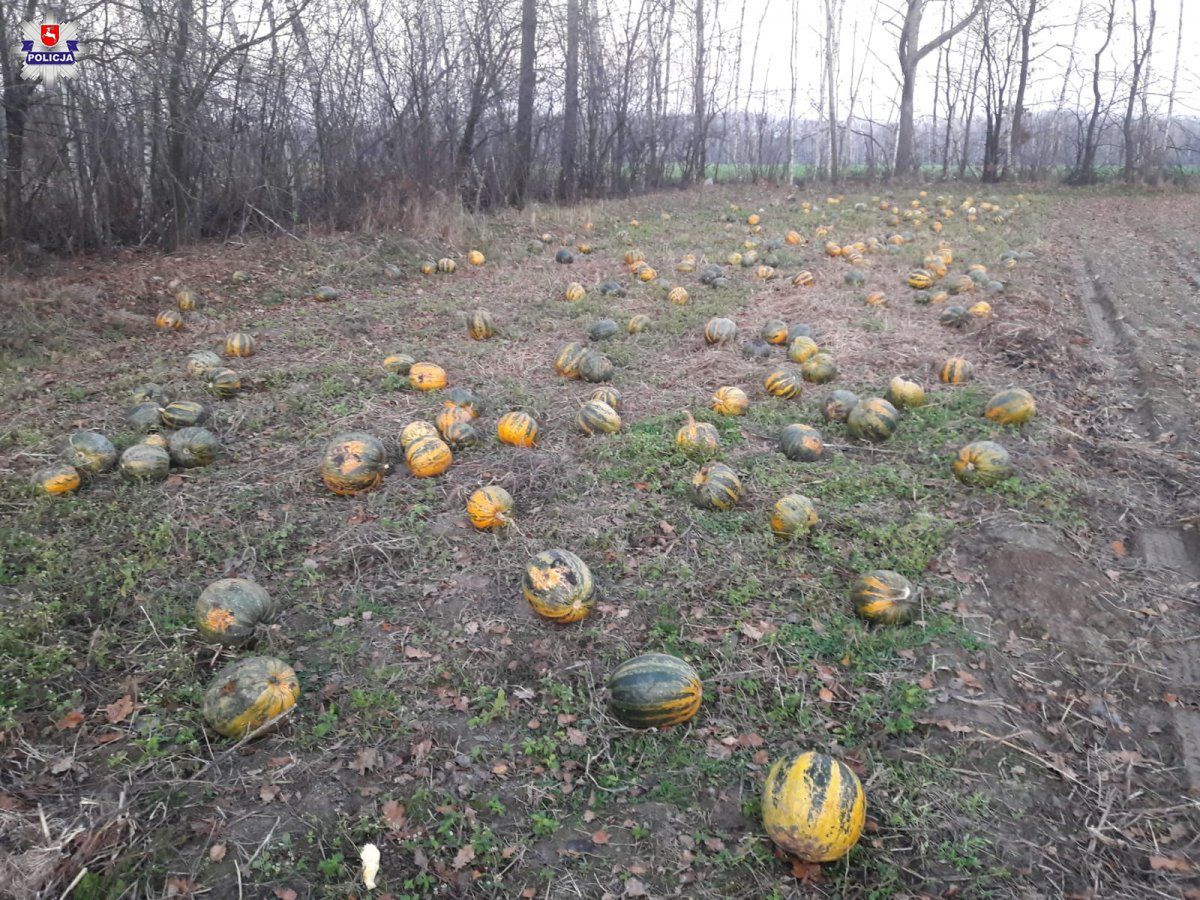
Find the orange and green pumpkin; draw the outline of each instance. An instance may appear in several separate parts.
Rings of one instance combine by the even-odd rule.
[[[720,415],[737,416],[745,415],[749,405],[749,399],[745,392],[740,387],[732,386],[724,386],[717,389],[712,398],[710,404],[712,409]]]
[[[194,401],[178,400],[170,403],[161,409],[160,416],[162,424],[171,428],[182,428],[202,424],[208,417],[208,411],[203,405]]]
[[[579,376],[582,380],[592,383],[608,382],[614,376],[614,368],[610,359],[603,354],[588,350],[584,355],[579,367]]]
[[[691,665],[676,656],[655,652],[638,656],[619,665],[610,676],[608,684],[611,713],[621,724],[634,729],[660,728],[682,724],[692,719],[698,711],[702,700],[702,684],[698,674]]]
[[[706,342],[711,345],[723,345],[733,340],[737,334],[737,326],[732,320],[722,317],[714,317],[706,323],[704,334]]]
[[[971,363],[961,357],[951,357],[944,362],[939,371],[939,378],[943,383],[952,384],[961,384],[970,380],[973,370]]]
[[[899,409],[914,408],[923,406],[925,402],[924,390],[920,384],[900,376],[896,376],[891,379],[885,398],[894,406]]]
[[[561,347],[556,356],[554,364],[555,371],[560,375],[570,378],[579,378],[580,367],[589,350],[580,342],[572,342]]]
[[[642,314],[637,314],[630,318],[627,327],[627,333],[632,334],[638,334],[646,330],[652,324],[649,316]]]
[[[823,442],[819,430],[804,424],[794,423],[786,426],[781,430],[779,441],[780,451],[789,459],[795,461],[812,462],[820,459],[823,453]]]
[[[908,624],[912,619],[915,611],[916,591],[907,578],[891,570],[875,570],[858,575],[850,587],[850,596],[857,615],[867,621],[880,624]]]
[[[833,861],[846,855],[860,838],[866,816],[866,796],[858,777],[842,762],[824,754],[810,751],[785,757],[775,762],[769,771],[764,786],[761,807],[763,825],[769,837],[780,848],[806,862],[816,863]]]
[[[300,694],[299,682],[293,669],[281,660],[271,657],[250,657],[233,662],[218,673],[205,695],[203,705],[203,717],[212,729],[225,737],[240,740],[263,729],[294,706]]]
[[[226,399],[234,397],[240,392],[242,385],[240,377],[235,371],[225,368],[209,371],[206,381],[206,385],[210,393],[220,399]]]
[[[621,419],[618,413],[606,403],[600,400],[590,400],[583,405],[576,417],[577,425],[584,434],[591,435],[598,433],[615,433],[621,429]]]
[[[417,362],[411,366],[408,374],[410,386],[419,391],[429,391],[443,389],[447,384],[447,376],[445,371],[438,365],[426,362]]]
[[[763,383],[768,394],[784,399],[789,399],[799,396],[801,392],[801,378],[794,372],[787,369],[776,369],[766,376]]]
[[[1031,393],[1021,388],[1014,388],[1001,391],[992,396],[987,403],[984,415],[989,419],[1001,425],[1021,425],[1031,420],[1036,415],[1036,401]]]
[[[852,410],[860,401],[858,395],[846,390],[835,390],[829,394],[822,405],[822,414],[826,421],[846,422]]]
[[[339,296],[339,292],[334,288],[330,286],[320,286],[314,290],[310,297],[317,302],[332,302],[337,300]]]
[[[420,273],[427,276],[435,274],[437,271],[437,263],[432,260],[424,260],[420,266]]]
[[[212,351],[206,350],[197,350],[189,354],[185,362],[186,371],[192,378],[204,378],[210,370],[224,368],[224,363],[218,355]]]
[[[269,621],[276,614],[276,606],[266,590],[254,582],[239,578],[222,578],[208,585],[201,593],[196,602],[194,616],[198,636],[207,642],[230,646],[242,645],[254,638],[258,626]]]
[[[473,266],[483,266],[485,263],[485,257],[483,253],[477,250],[470,250],[467,256],[468,263]]]
[[[337,435],[327,444],[322,457],[321,474],[327,488],[335,494],[349,496],[373,490],[379,487],[388,468],[387,452],[382,442],[374,436],[359,431]]]
[[[501,442],[512,446],[529,448],[535,446],[537,442],[539,431],[538,423],[529,414],[518,411],[512,411],[501,416],[497,423],[497,436]]]
[[[907,277],[907,283],[909,287],[920,290],[930,288],[934,281],[932,273],[923,269],[918,269],[909,273]]]
[[[793,363],[802,364],[820,352],[818,344],[811,336],[803,335],[798,335],[789,343],[787,353],[788,357]]]
[[[613,318],[604,318],[597,321],[589,328],[588,335],[590,340],[595,341],[600,341],[607,340],[617,335],[619,331],[619,327]]]
[[[97,474],[111,470],[117,463],[118,453],[113,444],[102,434],[92,431],[78,431],[68,436],[63,453],[64,459],[70,466],[89,474]]]
[[[644,252],[636,248],[630,248],[623,254],[623,260],[626,266],[632,269],[640,263],[644,262],[646,258]]]
[[[678,429],[675,439],[676,443],[685,454],[692,457],[702,458],[716,454],[720,448],[720,441],[718,432],[715,426],[709,423],[696,422],[691,414],[687,412],[685,424]]]
[[[811,271],[804,270],[798,273],[792,280],[793,286],[806,287],[814,286],[815,279]]]
[[[444,274],[452,274],[456,271],[457,267],[456,261],[447,257],[445,257],[438,260],[437,265],[437,272]]]
[[[405,450],[405,462],[411,474],[415,477],[422,478],[435,477],[444,473],[450,466],[453,460],[453,455],[449,446],[441,438],[431,437],[423,437],[408,446]]]
[[[976,285],[975,281],[968,275],[960,275],[953,279],[948,283],[947,288],[950,294],[955,295],[974,292]]]
[[[255,343],[253,338],[249,333],[235,332],[227,335],[224,346],[226,356],[235,357],[249,357],[255,354]]]
[[[470,389],[462,387],[453,387],[443,397],[443,407],[455,407],[466,411],[471,419],[476,418],[485,411],[486,405],[484,401]]]
[[[788,327],[782,320],[769,320],[762,327],[760,333],[761,339],[770,344],[781,345],[787,341],[787,335]]]
[[[470,521],[477,530],[493,531],[506,526],[511,522],[510,513],[514,504],[513,497],[504,489],[496,484],[478,489],[472,493],[467,502],[466,511]]]
[[[804,380],[816,384],[825,384],[837,378],[838,371],[832,356],[828,353],[820,352],[809,357],[801,365],[801,374]]]
[[[676,285],[669,290],[667,294],[667,300],[674,305],[687,305],[689,298],[688,291],[682,286]]]
[[[150,401],[138,403],[128,409],[125,415],[125,420],[131,427],[140,432],[154,430],[162,425],[161,413],[162,409],[158,403]]]
[[[799,494],[789,494],[777,501],[773,508],[771,520],[772,531],[779,539],[787,539],[807,535],[820,521],[813,502],[807,497]]]
[[[991,316],[992,312],[992,306],[986,301],[981,300],[971,306],[967,311],[970,316],[977,318],[987,318]]]
[[[776,276],[776,269],[769,265],[759,265],[756,270],[755,277],[760,280],[773,280]]]
[[[1009,453],[1000,445],[991,441],[977,441],[966,445],[958,453],[952,464],[953,473],[962,483],[972,486],[991,486],[1009,477],[1014,472]]]
[[[77,491],[83,482],[80,473],[75,467],[65,463],[59,463],[41,469],[34,474],[32,481],[37,490],[49,496],[61,496]]]
[[[392,281],[399,281],[403,276],[403,271],[401,267],[393,263],[385,263],[382,267],[382,273],[387,280]]]
[[[792,342],[794,342],[796,338],[801,336],[816,339],[812,326],[807,323],[798,322],[791,325],[788,330],[787,339],[786,343],[790,346]]]
[[[637,269],[637,277],[644,283],[652,282],[657,276],[656,270],[647,265],[643,265]]]
[[[494,321],[490,313],[484,309],[476,309],[467,316],[467,327],[468,335],[473,339],[479,341],[490,339],[496,333]]]
[[[141,443],[145,445],[169,451],[169,438],[159,433],[152,433],[144,437]]]
[[[400,353],[394,353],[385,357],[382,363],[382,368],[390,374],[405,376],[409,375],[411,368],[416,361],[412,356]]]
[[[595,388],[589,396],[588,400],[599,400],[604,402],[616,411],[620,412],[622,405],[622,397],[620,393],[616,388],[606,385]]]
[[[960,329],[966,328],[970,322],[970,317],[966,310],[961,306],[957,305],[953,305],[945,308],[939,315],[939,323],[945,327]]]
[[[583,286],[576,282],[571,282],[564,291],[563,299],[569,302],[577,302],[582,300],[586,296],[586,292]]]
[[[165,310],[158,313],[155,320],[155,324],[159,329],[168,330],[178,330],[182,329],[184,323],[183,316],[177,310]]]
[[[784,241],[789,245],[800,245],[803,241],[802,237],[796,230],[789,230],[785,235]]]
[[[401,431],[400,442],[402,449],[406,449],[418,440],[424,437],[439,437],[439,432],[435,427],[422,419],[408,423]]]
[[[477,444],[479,440],[478,434],[472,422],[460,419],[447,425],[442,434],[442,438],[452,450],[457,450],[471,447]]]
[[[719,462],[711,462],[704,465],[692,478],[689,491],[690,498],[695,505],[703,509],[723,511],[730,509],[738,503],[743,495],[742,485],[737,475],[729,466]]]
[[[850,435],[858,439],[874,443],[879,443],[887,440],[894,434],[898,421],[898,412],[890,402],[881,398],[868,398],[861,401],[853,407],[847,419],[847,429]]]
[[[526,567],[522,581],[523,595],[535,612],[547,619],[562,624],[572,623],[584,619],[595,603],[593,579],[587,565],[575,554],[559,548],[538,553]]]
[[[182,468],[191,468],[212,465],[219,450],[219,444],[215,436],[206,428],[195,426],[179,429],[171,435],[168,441],[168,451],[172,465]]]
[[[127,477],[144,480],[157,479],[165,479],[169,473],[170,459],[168,451],[161,447],[139,442],[129,447],[122,454],[120,460],[120,471]]]
[[[182,289],[176,292],[175,297],[176,305],[179,310],[184,312],[197,310],[199,303],[199,299],[195,292],[189,289]]]
[[[883,292],[870,292],[864,298],[864,304],[873,307],[884,307],[887,305],[886,296]]]

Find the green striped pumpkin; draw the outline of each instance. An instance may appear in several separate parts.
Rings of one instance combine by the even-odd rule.
[[[383,369],[391,374],[402,376],[407,376],[411,368],[416,362],[415,358],[409,355],[401,353],[394,353],[385,357],[382,363]]]
[[[606,403],[600,400],[589,400],[580,410],[577,416],[577,423],[581,431],[588,435],[599,433],[613,433],[620,430],[621,420],[617,412]]]
[[[789,459],[795,461],[812,462],[818,460],[823,455],[823,444],[821,436],[818,430],[805,424],[794,423],[786,426],[780,433],[779,446],[782,453]]]
[[[737,334],[737,326],[732,320],[722,317],[714,317],[706,323],[704,334],[706,342],[711,345],[723,345],[733,340]]]
[[[593,578],[587,565],[574,553],[559,548],[538,553],[527,566],[523,576],[522,586],[523,594],[535,612],[548,620],[563,624],[579,621],[589,613],[595,602]]]
[[[721,511],[730,509],[739,502],[743,494],[743,489],[737,474],[728,466],[719,462],[711,462],[706,464],[693,476],[689,491],[692,502],[697,506],[704,509]]]
[[[916,590],[907,578],[892,570],[873,570],[857,576],[850,589],[850,595],[857,615],[867,621],[880,624],[906,624],[912,620],[915,609]]]
[[[589,396],[588,400],[599,400],[605,403],[618,413],[622,405],[622,398],[620,393],[616,388],[606,385],[594,389]]]
[[[922,407],[925,402],[924,390],[920,384],[900,376],[896,376],[891,379],[886,395],[886,399],[899,409]]]
[[[693,718],[699,709],[702,699],[702,683],[696,670],[684,660],[664,653],[650,652],[626,661],[615,669],[609,678],[610,709],[614,717],[625,726],[636,729],[659,728],[682,724]]]
[[[456,407],[466,410],[472,418],[477,418],[485,412],[486,408],[485,401],[468,388],[460,387],[453,387],[446,392],[443,399],[443,407]]]
[[[496,331],[494,322],[490,312],[484,309],[477,309],[467,315],[467,326],[468,334],[472,339],[480,341],[489,339],[495,335]]]
[[[1013,469],[1009,453],[1000,445],[991,441],[978,441],[966,445],[959,452],[952,465],[953,472],[962,483],[972,486],[991,486],[1007,478],[1012,474]]]
[[[560,375],[571,378],[579,378],[579,370],[584,358],[590,351],[581,342],[571,342],[560,348],[554,362],[555,371]]]
[[[245,644],[253,638],[257,627],[271,619],[277,610],[266,589],[255,583],[241,578],[223,578],[212,583],[203,590],[196,602],[194,616],[198,635],[207,642],[231,646]]]
[[[102,434],[92,431],[78,431],[69,436],[63,454],[66,462],[75,468],[90,474],[98,474],[112,469],[117,463],[118,453],[113,444]]]
[[[805,535],[820,522],[812,500],[800,494],[789,494],[777,501],[773,508],[771,522],[771,529],[778,538],[785,539]]]
[[[471,422],[459,420],[448,424],[442,432],[442,437],[446,444],[455,450],[475,446],[478,442],[478,434]]]
[[[300,687],[294,670],[281,660],[270,657],[249,657],[232,663],[220,671],[205,694],[202,711],[206,722],[216,731],[224,736],[235,740],[245,738],[268,725],[275,719],[293,707],[299,696]]]
[[[612,379],[614,372],[614,367],[611,361],[606,355],[592,351],[587,351],[584,356],[579,367],[579,376],[582,380],[592,383],[606,382]]]
[[[160,413],[162,425],[173,428],[182,428],[201,424],[208,418],[208,411],[203,405],[194,401],[178,400],[170,403],[163,407]]]
[[[778,369],[768,373],[763,382],[765,390],[771,395],[784,399],[790,399],[798,396],[801,392],[801,380],[794,372],[787,369]]]
[[[847,429],[852,437],[874,443],[880,443],[890,438],[895,431],[898,420],[898,413],[894,406],[883,398],[869,398],[859,402],[851,411],[847,420]]]
[[[168,452],[173,465],[183,468],[189,468],[209,465],[214,461],[219,449],[219,444],[216,438],[209,430],[202,427],[190,426],[174,432],[169,439]]]
[[[1001,425],[1021,425],[1031,420],[1036,415],[1036,401],[1031,393],[1021,388],[1014,388],[998,392],[990,398],[985,408],[985,417]]]
[[[781,345],[787,342],[788,325],[780,320],[769,320],[762,327],[760,334],[761,339],[770,344],[777,345]]]
[[[852,409],[860,402],[860,398],[852,392],[847,390],[835,390],[830,393],[822,405],[822,414],[826,421],[846,422]]]
[[[223,363],[220,357],[215,352],[208,350],[197,350],[190,353],[186,359],[185,366],[187,373],[194,378],[204,378],[210,370],[223,368]]]
[[[787,353],[788,357],[793,363],[802,364],[820,352],[819,347],[814,339],[806,335],[797,335],[788,346]]]
[[[241,383],[240,376],[234,371],[230,369],[220,369],[208,373],[207,382],[207,388],[216,398],[227,399],[237,395],[241,389]]]
[[[120,460],[120,471],[128,477],[138,479],[165,479],[169,473],[170,458],[166,449],[140,442],[131,446],[124,451]]]
[[[835,379],[839,373],[831,355],[827,353],[821,352],[808,357],[801,365],[801,373],[804,380],[816,384],[825,384]]]

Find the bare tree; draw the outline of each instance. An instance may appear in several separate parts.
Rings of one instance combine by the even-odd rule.
[[[520,66],[515,143],[516,160],[511,201],[518,206],[524,206],[531,171],[533,152],[533,133],[534,99],[536,83],[536,68],[537,0],[522,0]]]
[[[1103,43],[1095,53],[1092,74],[1093,105],[1088,120],[1085,136],[1079,149],[1077,164],[1067,180],[1069,184],[1079,185],[1096,183],[1095,162],[1099,142],[1100,120],[1102,112],[1101,69],[1103,56],[1112,40],[1115,18],[1117,0],[1109,0]]]
[[[1018,19],[1020,32],[1020,53],[1017,76],[1017,85],[1009,131],[1010,139],[1004,162],[1004,166],[1000,176],[1003,181],[1009,179],[1016,170],[1016,151],[1024,139],[1022,130],[1024,125],[1025,111],[1024,107],[1029,75],[1032,32],[1034,20],[1038,12],[1040,0],[1007,0],[1010,10]]]
[[[1129,89],[1123,123],[1123,178],[1127,184],[1134,180],[1137,157],[1137,149],[1134,133],[1134,109],[1141,85],[1143,71],[1150,57],[1157,13],[1155,0],[1150,0],[1149,19],[1143,39],[1139,25],[1138,10],[1138,0],[1131,0],[1132,52],[1132,62]]]

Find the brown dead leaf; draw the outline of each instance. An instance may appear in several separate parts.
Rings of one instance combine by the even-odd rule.
[[[57,730],[62,730],[73,729],[82,724],[85,719],[84,715],[78,710],[71,710],[58,721],[55,726]]]
[[[227,851],[227,846],[223,843],[215,843],[209,847],[208,857],[210,861],[216,863],[224,859]]]
[[[460,870],[472,862],[475,857],[475,852],[471,844],[466,844],[457,852],[452,863],[452,868],[456,870]]]
[[[832,691],[825,687],[821,687],[819,691],[819,696],[820,700],[826,703],[830,703],[834,700],[834,695]]]
[[[425,759],[431,751],[433,744],[431,738],[427,737],[413,743],[411,748],[412,756],[414,761],[419,762]]]
[[[814,884],[824,881],[821,865],[817,863],[806,862],[794,857],[790,859],[792,876],[804,884]]]
[[[130,715],[134,708],[134,703],[131,697],[127,694],[118,700],[107,706],[105,710],[107,720],[109,724],[118,724]]]
[[[259,796],[262,803],[269,803],[279,798],[281,791],[280,786],[268,784],[260,787]]]
[[[1117,557],[1125,557],[1128,551],[1123,540],[1114,540],[1110,545],[1113,552]]]
[[[168,898],[193,896],[201,887],[199,884],[188,879],[180,877],[173,877],[167,879],[166,890],[166,895]]]
[[[399,829],[403,827],[406,821],[406,810],[405,805],[394,800],[389,800],[382,805],[381,810],[384,819],[391,828],[395,829]]]
[[[419,660],[430,659],[434,654],[421,648],[411,645],[407,645],[404,649],[404,656],[409,659]]]
[[[1155,871],[1165,871],[1179,873],[1189,873],[1193,871],[1193,865],[1187,858],[1159,856],[1149,856],[1149,862],[1150,868]]]
[[[609,843],[609,834],[603,830],[598,830],[591,835],[592,842],[598,845],[605,845]]]
[[[367,771],[378,767],[380,762],[378,750],[371,748],[364,748],[358,752],[355,761],[351,764],[350,768],[361,775],[365,775]]]
[[[579,729],[573,728],[567,728],[566,732],[568,741],[572,745],[578,747],[584,747],[587,743],[587,737],[586,733]]]
[[[277,900],[297,900],[298,896],[297,892],[290,888],[276,888],[274,891]]]
[[[643,897],[648,896],[645,885],[639,879],[631,877],[624,882],[624,887],[626,896],[631,897]]]

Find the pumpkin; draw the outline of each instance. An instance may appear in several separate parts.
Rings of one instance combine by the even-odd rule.
[[[977,318],[987,318],[991,316],[992,312],[992,306],[987,302],[981,300],[969,307],[967,311],[970,316]]]
[[[485,263],[485,257],[483,253],[477,250],[471,250],[468,254],[467,259],[469,264],[473,266],[483,266]]]
[[[619,331],[619,327],[613,319],[609,318],[597,320],[590,328],[588,334],[590,340],[595,341],[600,341],[609,339],[615,336]]]
[[[789,459],[795,461],[813,462],[819,459],[823,453],[823,443],[820,433],[813,427],[803,424],[796,423],[785,426],[781,431],[779,439],[779,446],[782,453]]]
[[[719,451],[720,445],[719,433],[714,425],[702,422],[696,422],[692,414],[686,413],[686,423],[677,430],[675,440],[677,445],[686,455],[701,458],[712,455]]]
[[[168,442],[168,452],[173,465],[183,468],[190,468],[210,465],[214,460],[219,449],[219,444],[215,436],[206,428],[195,426],[179,429],[171,435]]]
[[[129,447],[122,453],[120,460],[120,471],[128,477],[139,479],[164,479],[169,474],[170,458],[167,449],[140,442]]]
[[[241,740],[263,729],[294,706],[300,694],[299,682],[293,669],[281,660],[271,657],[250,657],[233,662],[219,672],[205,694],[203,705],[203,716],[212,729],[225,737]]]
[[[803,270],[793,277],[792,282],[793,286],[806,287],[810,287],[815,283],[815,279],[811,271]]]
[[[239,394],[242,386],[240,377],[235,371],[225,368],[210,371],[207,378],[207,388],[216,398],[227,399]]]
[[[970,317],[966,310],[961,306],[957,305],[953,305],[945,308],[939,316],[939,323],[946,327],[958,329],[962,329],[968,326],[970,321]]]
[[[976,285],[969,275],[960,275],[954,279],[948,284],[947,288],[950,294],[955,295],[974,292]]]
[[[419,391],[428,391],[437,390],[447,386],[447,374],[439,365],[425,362],[416,362],[410,368],[408,376],[411,387]]]
[[[934,305],[938,305],[943,303],[948,300],[950,295],[947,291],[934,291],[928,295],[928,303]]]
[[[619,415],[611,406],[600,400],[589,400],[579,411],[576,421],[581,431],[588,435],[598,433],[615,433],[621,428],[621,420]]]
[[[189,289],[182,289],[175,293],[176,307],[183,312],[196,310],[199,304],[199,300],[195,292]]]
[[[475,490],[468,499],[466,510],[469,520],[476,529],[487,531],[496,530],[509,524],[511,520],[509,514],[514,504],[513,498],[504,488],[494,485]]]
[[[422,420],[418,420],[409,423],[402,429],[399,440],[402,448],[406,450],[411,444],[424,437],[439,437],[439,432],[432,424]]]
[[[742,344],[742,351],[744,355],[750,358],[769,358],[772,354],[772,345],[758,338],[754,338]]]
[[[674,267],[676,272],[682,274],[689,274],[694,272],[696,268],[696,257],[692,254],[685,254]]]
[[[773,280],[776,276],[776,269],[769,265],[759,265],[756,270],[755,277],[760,280]]]
[[[896,376],[891,379],[885,398],[894,406],[899,409],[912,408],[923,406],[925,402],[924,390],[920,384],[900,376]]]
[[[553,242],[554,239],[552,234],[547,232],[540,235],[539,239],[542,243],[547,245]]]
[[[157,428],[162,424],[161,416],[162,408],[158,403],[150,401],[136,404],[126,411],[125,418],[127,423],[137,430],[143,432]]]
[[[518,447],[533,447],[537,442],[539,427],[536,421],[527,413],[516,411],[512,411],[501,416],[497,423],[497,433],[499,440],[503,443]]]
[[[130,395],[133,402],[138,403],[148,402],[152,401],[161,404],[169,402],[163,387],[155,383],[144,383],[131,390]]]
[[[419,439],[405,448],[405,462],[412,475],[419,478],[435,477],[444,473],[451,465],[453,457],[450,447],[441,439],[427,436]]]
[[[865,305],[873,307],[884,307],[887,305],[885,293],[881,292],[873,292],[866,295],[864,299]]]
[[[825,384],[835,379],[839,373],[831,355],[822,351],[806,359],[801,365],[801,374],[804,380],[816,384]]]
[[[438,260],[437,265],[437,271],[442,274],[453,274],[457,268],[457,262],[451,258],[445,257]]]
[[[743,261],[743,257],[741,253],[733,250],[726,258],[726,263],[730,266],[741,266]]]
[[[648,329],[651,325],[651,320],[646,314],[636,314],[630,318],[627,324],[627,334],[638,334]]]
[[[162,424],[171,428],[182,428],[202,424],[208,417],[208,410],[198,402],[182,400],[178,400],[170,403],[161,409],[160,416]]]
[[[89,474],[96,474],[108,471],[116,465],[118,454],[113,444],[102,434],[92,431],[78,431],[68,436],[63,453],[64,459],[70,466]]]
[[[580,254],[587,255],[591,254],[593,251],[593,246],[585,242],[581,242],[576,245],[576,249]]]
[[[385,278],[391,281],[399,281],[403,275],[403,271],[400,266],[392,263],[385,263],[382,268],[382,272]]]
[[[688,304],[689,296],[684,286],[676,285],[667,292],[667,300],[673,304],[682,306]]]
[[[803,336],[812,338],[815,340],[816,336],[811,325],[804,323],[793,323],[789,328],[786,343],[790,345],[797,337]]]
[[[623,286],[617,280],[606,280],[598,286],[599,293],[604,296],[613,296],[622,297],[626,296],[626,292]],[[574,299],[582,299],[582,297],[577,297]]]
[[[774,505],[770,524],[773,532],[778,538],[787,539],[807,535],[820,521],[814,505],[808,497],[798,494],[791,494],[783,497]]]
[[[967,444],[960,450],[952,464],[953,472],[959,481],[970,486],[991,486],[1009,477],[1013,470],[1009,453],[1000,445],[991,441],[978,441]]]
[[[579,367],[579,377],[590,383],[608,382],[613,377],[614,368],[610,359],[604,354],[588,351],[584,355]]]
[[[716,391],[711,400],[711,407],[717,414],[732,416],[740,416],[745,414],[749,405],[749,398],[741,388],[734,386],[722,386]]]
[[[235,357],[251,357],[255,352],[255,343],[253,337],[247,333],[235,332],[227,335],[225,340],[224,349],[226,356]]]
[[[65,463],[59,463],[41,469],[34,474],[32,481],[36,488],[41,492],[50,496],[62,496],[78,490],[83,482],[79,471],[75,467]]]
[[[197,350],[189,354],[185,362],[186,371],[192,378],[203,378],[210,370],[223,367],[223,362],[217,354],[208,350]]]
[[[761,221],[759,216],[756,214],[751,214],[747,219],[747,225],[753,226],[758,225]]]
[[[660,728],[682,724],[694,718],[702,702],[702,685],[698,673],[686,661],[664,653],[650,652],[622,662],[609,677],[610,712],[621,724],[634,729]]]
[[[431,260],[427,260],[422,262],[420,269],[421,274],[427,276],[435,274],[437,270],[437,265],[435,261]]]
[[[862,286],[866,281],[866,274],[860,269],[852,269],[843,275],[843,280],[845,284],[852,286]]]
[[[644,262],[646,258],[644,252],[636,248],[629,248],[623,255],[623,260],[626,266],[633,270],[639,263]]]
[[[391,374],[403,376],[407,376],[416,361],[413,357],[406,354],[396,353],[385,357],[382,363],[383,369]]]
[[[868,398],[861,401],[853,407],[847,419],[847,429],[850,435],[858,439],[878,444],[888,439],[894,434],[898,420],[898,412],[890,402],[881,398]]]
[[[238,578],[223,578],[212,583],[203,590],[196,601],[194,616],[198,635],[205,641],[228,646],[237,646],[248,642],[254,637],[257,626],[271,620],[277,609],[267,590],[254,582]]]
[[[339,296],[339,292],[334,288],[330,286],[320,286],[314,290],[311,296],[314,301],[321,302],[332,302],[337,300]]]
[[[867,621],[880,624],[906,624],[913,619],[916,592],[911,583],[903,576],[891,570],[873,570],[857,576],[850,588],[850,596],[858,616]]]
[[[457,450],[473,446],[478,443],[478,435],[471,421],[459,420],[447,425],[441,437],[452,450]]]
[[[443,403],[444,407],[456,407],[465,410],[469,415],[470,420],[476,418],[485,411],[486,405],[484,401],[469,389],[461,387],[453,387],[445,394]]]
[[[828,862],[841,858],[857,843],[865,823],[866,797],[858,777],[843,763],[827,755],[811,751],[785,757],[776,761],[769,771],[764,786],[761,808],[763,825],[768,835],[777,846],[803,861],[813,863]]]
[[[480,341],[489,339],[495,335],[496,331],[494,322],[490,312],[484,309],[476,309],[466,317],[468,334],[472,339]]]
[[[789,230],[785,235],[784,239],[787,244],[795,246],[801,244],[803,240],[802,236],[797,232],[793,230]]]
[[[615,410],[619,412],[622,405],[622,397],[620,393],[616,388],[609,386],[602,386],[594,389],[589,396],[588,400],[599,400],[605,403]]]
[[[579,282],[570,282],[567,286],[563,294],[563,299],[568,302],[577,302],[583,300],[586,295],[584,287]]]
[[[784,399],[788,399],[799,396],[801,392],[801,378],[797,377],[795,372],[781,368],[768,373],[763,382],[765,390],[771,395]]]
[[[728,510],[739,502],[743,494],[743,488],[737,475],[729,466],[719,462],[711,462],[704,465],[692,478],[689,490],[690,499],[698,507],[710,510]]]
[[[637,276],[641,282],[648,283],[657,278],[657,271],[648,265],[644,265],[637,270]]]
[[[732,320],[722,317],[714,317],[706,323],[704,334],[706,342],[710,345],[723,345],[733,340],[737,333],[737,326]]]
[[[827,256],[834,257],[839,257],[842,253],[842,248],[834,242],[830,241],[825,243],[824,247],[824,251]]]
[[[569,265],[574,263],[574,257],[570,250],[566,248],[560,248],[555,255],[555,262],[559,264]]]
[[[770,344],[779,345],[786,344],[788,327],[785,323],[779,320],[769,320],[762,327],[760,334],[761,339]]]
[[[592,576],[586,564],[575,554],[560,548],[538,553],[525,568],[522,584],[524,597],[538,614],[547,619],[564,624],[579,621],[589,613],[595,602]]]
[[[909,273],[907,277],[907,283],[909,287],[920,290],[932,287],[933,281],[933,276],[929,271],[922,269],[918,269]]]
[[[352,496],[379,488],[388,467],[387,451],[381,441],[372,435],[359,432],[351,432],[336,436],[325,447],[320,468],[322,477],[328,489],[337,495]]]
[[[963,384],[972,377],[973,366],[967,360],[957,357],[951,357],[945,361],[939,371],[939,378],[943,383],[952,384]]]
[[[572,342],[561,347],[555,359],[554,367],[557,373],[565,377],[574,378],[580,378],[580,367],[584,358],[589,352],[585,346],[578,342]]]
[[[1021,425],[1031,420],[1036,414],[1036,402],[1032,394],[1023,389],[1015,388],[1001,391],[992,396],[986,404],[985,417],[1001,425]]]
[[[819,346],[813,338],[803,335],[798,335],[789,343],[787,353],[788,357],[793,363],[801,364],[819,353]]]
[[[159,329],[168,330],[178,330],[182,329],[184,322],[182,315],[177,310],[166,310],[158,313],[155,320],[155,324]]]
[[[459,422],[471,422],[474,417],[469,410],[458,406],[447,404],[435,417],[435,425],[438,431],[444,439],[448,427]]]
[[[860,402],[860,398],[852,392],[845,390],[835,390],[828,395],[822,406],[822,413],[825,420],[830,421],[846,422],[852,409]]]

